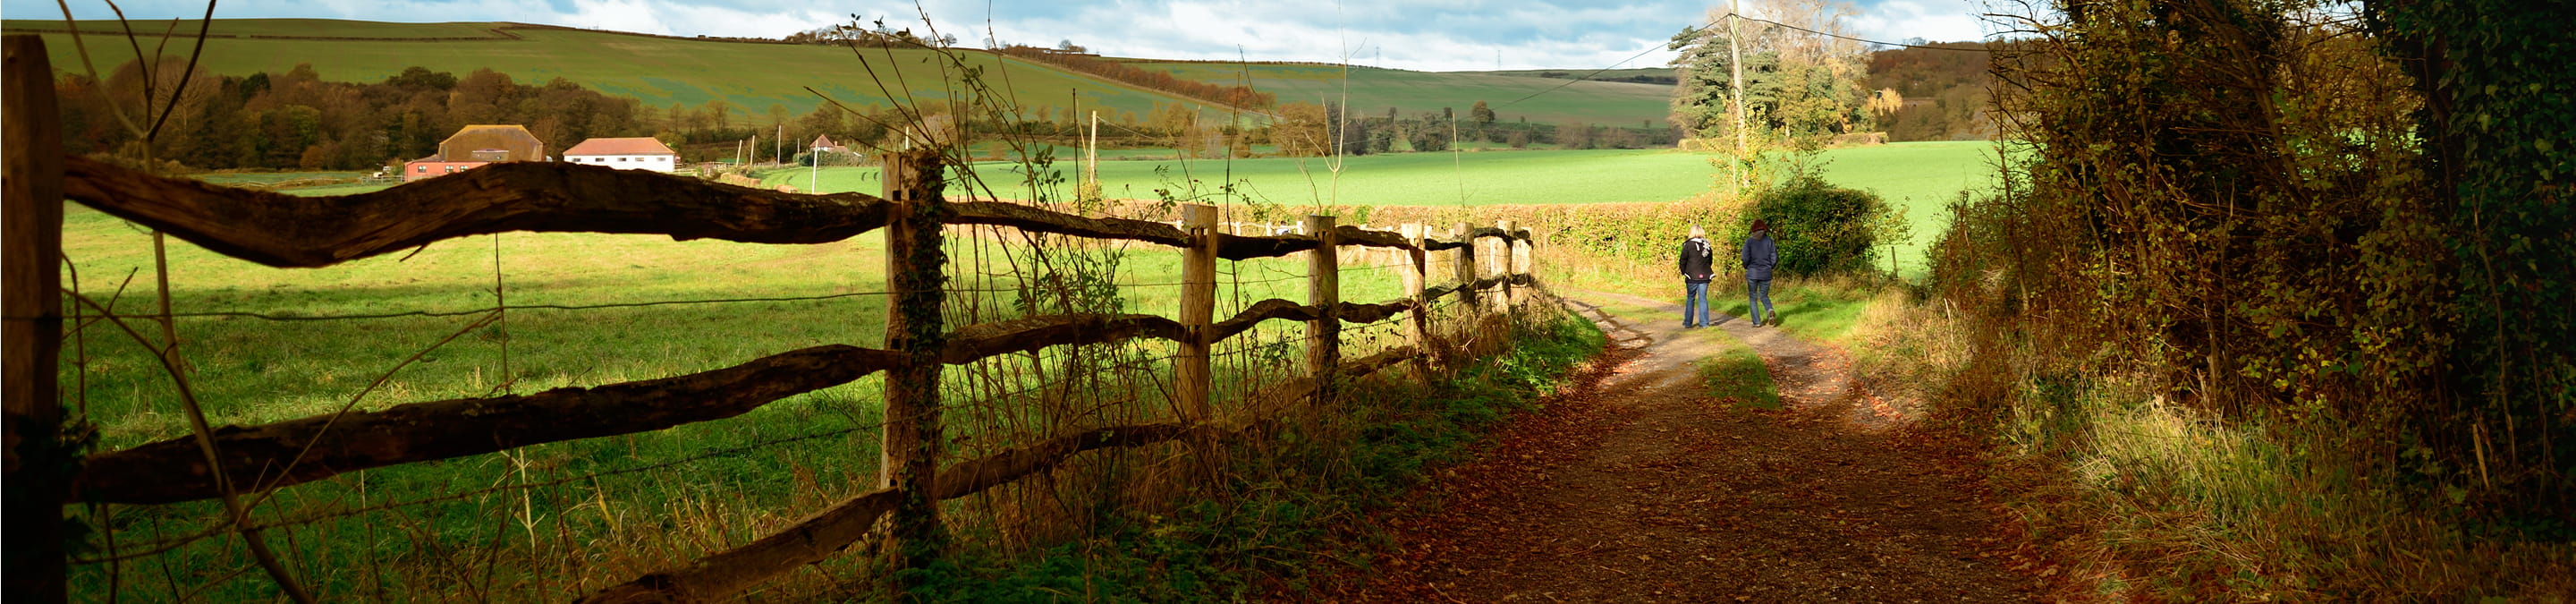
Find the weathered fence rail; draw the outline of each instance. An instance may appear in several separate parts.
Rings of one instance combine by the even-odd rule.
[[[1045,471],[1081,451],[1229,435],[1263,420],[1282,402],[1330,392],[1334,383],[1422,356],[1432,301],[1456,294],[1481,311],[1504,309],[1532,286],[1528,232],[1506,223],[1491,227],[1453,226],[1444,238],[1417,224],[1394,233],[1336,225],[1331,217],[1309,217],[1303,234],[1235,235],[1217,227],[1215,207],[1185,206],[1182,224],[1065,214],[1023,204],[945,201],[935,153],[890,154],[885,196],[788,194],[665,175],[562,163],[506,163],[366,194],[305,198],[162,177],[18,142],[60,127],[45,103],[28,103],[19,42],[10,47],[8,199],[10,550],[51,561],[49,582],[60,594],[62,546],[35,542],[30,506],[59,519],[58,505],[75,502],[158,504],[222,497],[224,485],[243,491],[274,489],[358,470],[503,451],[544,443],[637,433],[732,417],[789,397],[885,372],[887,421],[880,489],[838,502],[766,537],[598,592],[586,602],[692,601],[723,597],[846,548],[891,514],[896,540],[938,539],[936,504]],[[59,337],[58,281],[60,216],[42,210],[66,198],[236,258],[282,267],[324,266],[466,236],[516,231],[652,234],[758,243],[823,243],[885,230],[892,294],[886,349],[821,345],[688,375],[517,395],[415,402],[381,409],[214,430],[207,443],[192,435],[96,454],[67,479],[21,481],[21,436],[31,426],[51,426],[61,407],[52,395],[53,355],[41,347]],[[971,459],[949,461],[939,448],[939,367],[1051,347],[1126,342],[1138,337],[1176,342],[1180,351],[1171,359],[1179,421],[1091,428]],[[1143,242],[1182,249],[1185,285],[1176,319],[1144,314],[1041,315],[941,330],[942,224],[999,226],[1070,236]],[[1274,319],[1309,324],[1307,371],[1249,398],[1265,403],[1221,417],[1210,408],[1209,347]],[[1308,251],[1309,300],[1262,300],[1221,321],[1214,318],[1215,261],[1283,256]],[[1337,249],[1353,245],[1400,250],[1407,297],[1367,305],[1339,300]],[[1406,344],[1354,362],[1341,359],[1339,324],[1380,322],[1409,313]],[[1456,250],[1456,284],[1426,287],[1427,252]]]

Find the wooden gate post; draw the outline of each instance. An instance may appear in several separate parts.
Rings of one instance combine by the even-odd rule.
[[[5,91],[0,94],[0,139],[5,139],[5,165],[0,168],[0,258],[0,315],[6,318],[0,330],[0,414],[5,426],[5,500],[5,584],[13,602],[22,597],[35,602],[62,602],[65,598],[65,555],[61,504],[74,471],[72,453],[61,445],[57,358],[61,338],[60,259],[63,160],[52,68],[40,37],[14,34],[0,41],[5,48]]]
[[[1338,239],[1335,216],[1309,215],[1302,220],[1306,231],[1320,243],[1309,257],[1309,281],[1308,304],[1320,307],[1319,318],[1308,323],[1308,374],[1316,381],[1315,400],[1319,402],[1332,400],[1340,361],[1340,320],[1337,307],[1340,301],[1339,287]]]
[[[1512,274],[1523,274],[1530,277],[1530,284],[1538,284],[1538,273],[1534,266],[1530,266],[1530,249],[1538,245],[1538,241],[1520,229],[1520,222],[1510,222],[1511,227],[1503,227],[1508,232],[1512,232]],[[1530,286],[1511,290],[1517,293],[1517,297],[1512,297],[1512,305],[1527,305],[1530,300]]]
[[[1401,237],[1412,248],[1401,250],[1406,260],[1400,270],[1404,290],[1416,305],[1408,314],[1405,331],[1407,342],[1415,351],[1409,365],[1414,380],[1427,383],[1430,374],[1426,358],[1430,354],[1428,332],[1429,303],[1425,276],[1427,263],[1427,254],[1423,249],[1425,225],[1417,223],[1403,223],[1400,228]]]
[[[1468,324],[1472,329],[1480,323],[1476,320],[1482,309],[1479,303],[1479,292],[1475,285],[1479,277],[1480,266],[1477,259],[1478,240],[1472,234],[1467,223],[1460,222],[1453,225],[1452,234],[1462,245],[1458,247],[1454,267],[1455,277],[1459,284],[1464,306],[1468,311]]]
[[[946,544],[933,492],[943,442],[939,382],[943,365],[940,356],[947,339],[942,310],[945,280],[942,229],[949,210],[944,199],[943,165],[937,148],[923,147],[888,154],[883,163],[884,198],[893,204],[885,231],[888,287],[894,292],[886,319],[886,346],[904,357],[903,365],[885,374],[885,422],[881,486],[900,490],[899,500],[889,517],[894,550],[901,569],[922,568],[935,561]],[[904,590],[910,582],[897,580],[895,589]]]
[[[1185,336],[1175,356],[1175,388],[1180,410],[1189,422],[1204,422],[1211,418],[1212,371],[1210,364],[1211,340],[1208,331],[1213,319],[1219,231],[1217,207],[1205,204],[1183,204],[1183,231],[1191,238],[1184,252],[1182,287],[1178,320],[1183,326]]]
[[[1517,220],[1505,220],[1499,222],[1499,226],[1506,236],[1502,241],[1504,252],[1498,262],[1503,268],[1504,277],[1509,278],[1526,273],[1527,247],[1528,242],[1519,236]],[[1529,292],[1527,286],[1512,286],[1507,282],[1508,305],[1516,309],[1525,305]]]

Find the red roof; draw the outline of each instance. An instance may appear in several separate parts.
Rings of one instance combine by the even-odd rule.
[[[677,155],[674,151],[657,139],[650,137],[623,137],[619,138],[594,138],[586,140],[564,151],[566,157],[578,155],[590,156],[609,155]]]

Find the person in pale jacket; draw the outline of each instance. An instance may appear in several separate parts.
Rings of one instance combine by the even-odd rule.
[[[1778,313],[1772,305],[1769,295],[1772,272],[1778,261],[1776,242],[1769,236],[1767,221],[1757,218],[1743,247],[1742,258],[1744,273],[1748,283],[1748,314],[1754,327],[1765,326],[1764,318],[1767,312],[1771,324],[1776,326],[1779,321]]]
[[[1702,226],[1692,225],[1679,255],[1679,270],[1686,282],[1686,298],[1683,307],[1685,329],[1709,325],[1709,302],[1707,292],[1708,285],[1713,277],[1713,249],[1707,241]]]

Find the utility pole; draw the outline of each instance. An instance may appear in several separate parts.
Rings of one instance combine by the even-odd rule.
[[[1731,95],[1733,99],[1733,110],[1737,143],[1736,158],[1732,163],[1734,178],[1732,183],[1735,194],[1740,197],[1745,183],[1744,167],[1746,148],[1745,128],[1744,89],[1741,66],[1740,40],[1741,34],[1741,18],[1737,2],[1730,0],[1728,19],[1730,30],[1729,38],[1730,48],[1730,67],[1732,75]]]

